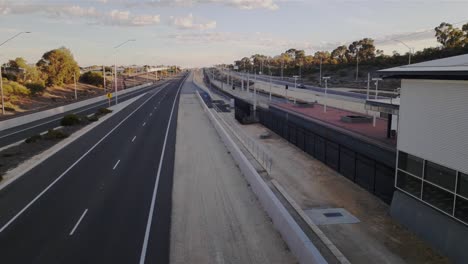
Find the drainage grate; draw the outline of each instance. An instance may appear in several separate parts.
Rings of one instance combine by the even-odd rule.
[[[323,215],[325,215],[327,217],[341,217],[344,215],[338,212],[329,212],[327,213],[323,213]]]
[[[343,208],[311,208],[313,209],[304,210],[305,212],[314,223],[318,225],[339,224],[348,224],[359,223],[360,221],[346,210]]]

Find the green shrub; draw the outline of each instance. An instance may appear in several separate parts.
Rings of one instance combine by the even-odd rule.
[[[65,138],[69,136],[68,134],[61,130],[57,130],[49,129],[47,133],[44,135],[44,139],[50,140],[57,139],[61,139]]]
[[[45,89],[46,88],[44,83],[27,83],[25,86],[30,90],[33,95],[40,93],[42,93]]]
[[[66,114],[61,121],[61,125],[64,126],[72,126],[80,124],[81,121],[79,116],[75,114]]]
[[[43,138],[42,137],[40,134],[35,134],[37,135],[34,135],[30,137],[25,140],[25,143],[34,143]]]
[[[10,102],[5,102],[5,106],[4,107],[5,111],[14,112],[17,110],[17,107],[13,104]]]
[[[104,115],[112,112],[113,111],[107,108],[99,108],[97,112],[98,115]]]
[[[87,84],[98,86],[102,86],[103,84],[103,77],[102,73],[98,72],[87,72],[80,76],[80,81]]]
[[[89,122],[93,122],[98,121],[99,118],[95,115],[97,114],[93,114],[92,116],[88,116],[87,119]]]
[[[4,94],[7,96],[15,95],[26,96],[30,95],[30,90],[24,86],[18,83],[17,82],[4,80],[3,86]]]

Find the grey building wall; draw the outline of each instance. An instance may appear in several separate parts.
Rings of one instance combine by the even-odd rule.
[[[468,227],[465,225],[451,218],[423,203],[396,189],[394,193],[391,205],[391,216],[407,228],[420,237],[441,253],[447,256],[456,263],[468,263]]]

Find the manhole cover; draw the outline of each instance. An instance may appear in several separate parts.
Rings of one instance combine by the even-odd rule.
[[[360,223],[359,219],[358,219],[343,208],[325,208],[327,209],[319,208],[315,209],[304,210],[305,212],[314,223],[318,225],[339,224],[345,224]]]

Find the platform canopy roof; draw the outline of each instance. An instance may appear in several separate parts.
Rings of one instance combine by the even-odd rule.
[[[386,78],[409,79],[430,79],[453,80],[468,80],[468,54],[461,55],[414,64],[412,64],[381,70],[377,72],[381,77]]]

